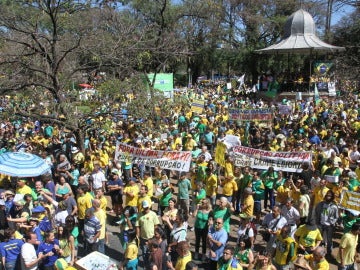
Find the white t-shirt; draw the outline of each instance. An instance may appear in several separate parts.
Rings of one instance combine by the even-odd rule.
[[[27,243],[26,243],[22,245],[21,252],[22,259],[21,260],[21,269],[24,270],[34,270],[38,269],[38,263],[31,267],[27,267],[26,268],[25,263],[30,263],[37,259],[37,255],[33,244]]]
[[[92,175],[93,181],[93,185],[94,189],[102,188],[102,182],[103,182],[107,181],[103,172],[101,171],[99,171],[93,174]]]
[[[239,241],[240,237],[245,236],[247,228],[249,227],[247,226],[243,228],[241,227],[239,227],[239,229],[237,233],[238,235],[237,244]],[[254,237],[254,232],[252,228],[250,227],[248,230],[247,235],[249,238]]]

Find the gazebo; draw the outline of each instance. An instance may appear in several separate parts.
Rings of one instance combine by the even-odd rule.
[[[316,55],[339,52],[345,50],[345,48],[328,44],[322,41],[316,34],[316,26],[313,17],[306,11],[302,9],[299,9],[288,17],[284,27],[284,35],[280,42],[260,50],[255,51],[256,53],[261,54],[283,55],[287,53],[288,57],[292,54],[305,55]],[[310,61],[309,73],[309,79],[311,76],[311,69],[312,61]],[[309,93],[310,91],[310,81],[309,83]]]
[[[282,39],[279,43],[272,45],[263,49],[255,51],[260,54],[310,54],[314,52],[319,53],[335,52],[344,51],[346,48],[331,45],[324,42],[317,37],[315,23],[312,16],[306,11],[301,9],[289,16],[285,24],[284,31],[284,35]]]

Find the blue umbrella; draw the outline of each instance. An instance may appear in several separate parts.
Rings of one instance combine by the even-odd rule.
[[[38,176],[46,173],[50,171],[50,166],[43,159],[36,155],[28,153],[22,152],[7,152],[0,155],[0,173],[11,176],[18,177],[29,177]]]

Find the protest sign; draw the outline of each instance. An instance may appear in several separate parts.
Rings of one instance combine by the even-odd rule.
[[[191,111],[193,112],[202,113],[204,109],[205,101],[200,99],[193,99],[193,101],[191,105]]]
[[[220,166],[225,167],[225,163],[226,145],[224,143],[220,142],[218,142],[216,146],[215,153],[215,162],[220,165]]]
[[[327,175],[326,176],[325,174],[324,179],[331,183],[338,183],[339,181],[339,176]]]
[[[346,190],[342,192],[342,194],[340,203],[340,207],[347,209],[354,210],[360,212],[360,193]]]
[[[241,146],[233,146],[234,166],[249,166],[256,169],[268,169],[271,165],[275,170],[279,170],[293,172],[302,172],[302,164],[305,162],[310,163],[312,155],[311,152],[274,152],[257,149]]]
[[[246,121],[269,121],[273,120],[273,114],[271,109],[270,108],[262,109],[247,109],[229,108],[229,117],[231,120]]]
[[[292,106],[288,105],[285,105],[279,104],[278,107],[279,114],[286,115],[290,115],[292,112]]]
[[[139,148],[128,145],[121,143],[117,143],[115,154],[115,160],[123,162],[130,162],[134,164],[143,164],[150,167],[159,167],[163,169],[166,169],[178,171],[189,171],[192,156],[190,151],[159,151]]]

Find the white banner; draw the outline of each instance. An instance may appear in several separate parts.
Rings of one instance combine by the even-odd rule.
[[[159,167],[163,169],[166,169],[178,171],[189,171],[192,157],[190,151],[164,151],[150,150],[138,148],[125,144],[120,143],[118,142],[116,147],[115,156],[115,161],[127,162],[135,164],[143,164],[150,167]]]
[[[328,95],[331,96],[336,96],[336,89],[335,82],[328,82]]]
[[[226,145],[227,149],[230,149],[234,146],[241,145],[241,141],[239,137],[234,135],[227,135],[223,138],[218,140],[222,142]]]
[[[240,146],[233,146],[234,166],[249,166],[256,169],[268,169],[271,165],[275,170],[279,170],[293,172],[302,172],[302,164],[305,162],[310,163],[312,155],[311,152],[274,152]]]

